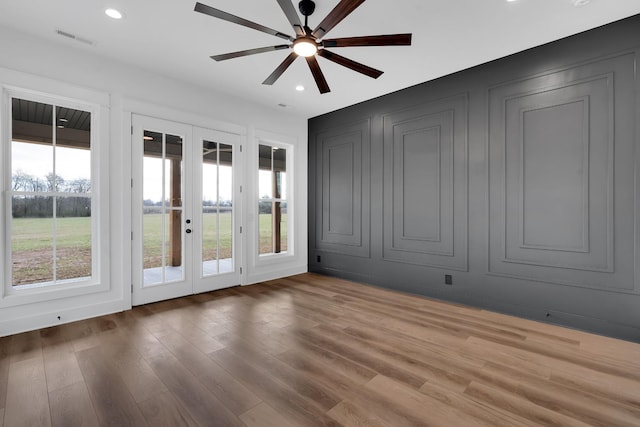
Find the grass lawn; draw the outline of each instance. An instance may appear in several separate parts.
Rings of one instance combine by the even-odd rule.
[[[272,221],[272,214],[259,214],[259,254],[267,254],[273,252],[273,244]],[[281,214],[281,251],[286,253],[287,247],[287,214]]]
[[[12,247],[13,283],[17,285],[22,284],[48,282],[53,280],[53,220],[49,218],[18,218],[13,220]],[[57,272],[56,279],[60,280],[91,276],[91,217],[74,217],[72,218],[57,218],[55,231],[57,240],[56,257]]]
[[[17,218],[12,221],[12,252],[14,284],[39,283],[53,280],[53,251],[52,232],[53,222],[51,218]],[[75,217],[71,218],[56,218],[57,261],[57,280],[90,276],[91,270],[91,217]],[[162,266],[162,215],[158,214],[144,215],[144,269]],[[203,214],[203,260],[217,259],[217,245],[216,241],[218,226],[215,214]],[[221,213],[219,217],[220,259],[232,257],[232,220],[231,213]],[[270,214],[261,214],[259,217],[260,253],[270,253],[272,249],[272,218]],[[287,251],[287,214],[282,214],[282,251]],[[165,224],[166,236],[166,265],[170,265],[168,236],[169,226],[169,219],[167,215]]]
[[[18,252],[51,248],[52,240],[53,220],[50,218],[18,218],[13,220],[12,246],[14,253]],[[56,231],[58,246],[60,248],[73,248],[90,247],[91,235],[91,217],[73,217],[71,218],[57,218],[56,223]]]
[[[149,214],[143,216],[144,252],[144,268],[152,268],[161,266],[162,254],[162,215],[158,214]],[[215,214],[203,214],[203,260],[212,260],[217,259],[217,245],[216,241],[218,226]],[[232,217],[231,213],[222,213],[219,215],[220,245],[220,259],[231,258],[232,254]],[[165,219],[166,236],[165,240],[166,265],[170,265],[169,226],[169,219],[168,215]]]

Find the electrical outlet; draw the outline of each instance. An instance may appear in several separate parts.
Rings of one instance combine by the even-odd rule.
[[[452,275],[447,274],[446,276],[445,274],[445,283],[446,285],[450,285],[454,284],[452,282]]]

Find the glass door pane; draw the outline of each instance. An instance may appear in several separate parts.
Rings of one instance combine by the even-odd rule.
[[[202,258],[202,277],[225,273],[234,272],[233,250],[233,146],[204,139],[202,143]]]
[[[144,130],[143,135],[143,198],[142,202],[143,224],[143,264],[144,272],[143,287],[184,280],[183,228],[183,205],[182,201],[183,181],[183,137],[166,133]]]

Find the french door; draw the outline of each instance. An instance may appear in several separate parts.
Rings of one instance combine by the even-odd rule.
[[[132,155],[132,304],[137,305],[233,286],[240,283],[240,228],[239,159],[240,137],[236,135],[133,114]]]

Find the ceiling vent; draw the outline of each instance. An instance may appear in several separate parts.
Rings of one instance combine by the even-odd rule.
[[[56,33],[61,36],[67,38],[80,42],[87,45],[94,45],[94,42],[88,39],[81,37],[69,32],[60,29],[56,29]]]

